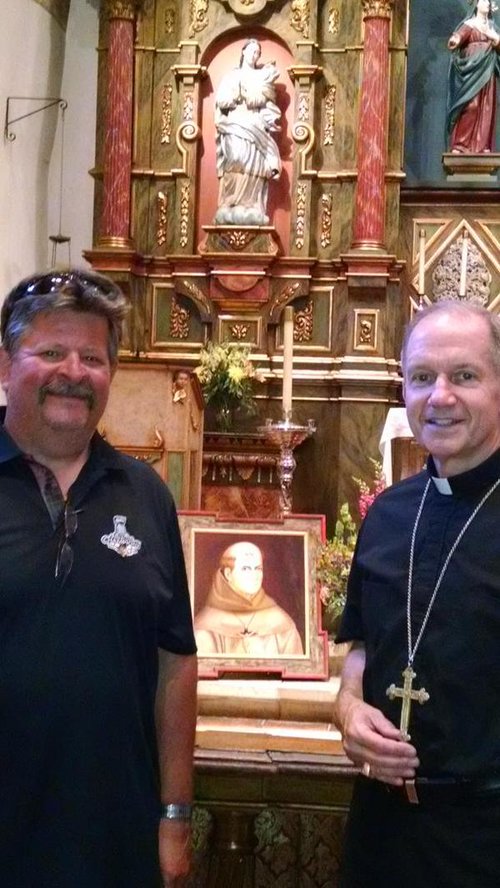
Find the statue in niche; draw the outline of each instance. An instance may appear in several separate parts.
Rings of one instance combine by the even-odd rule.
[[[216,154],[217,174],[220,181],[217,213],[215,217],[215,224],[253,226],[268,225],[267,204],[269,180],[278,178],[281,172],[281,161],[278,147],[272,134],[280,131],[279,123],[281,112],[275,102],[276,92],[274,84],[279,74],[274,62],[258,65],[262,49],[258,40],[250,39],[243,45],[239,67],[228,72],[223,78],[215,96]]]
[[[473,14],[461,22],[448,41],[448,47],[452,52],[449,75],[447,117],[447,128],[451,153],[476,154],[487,153],[495,150],[496,80],[500,73],[500,34],[493,23],[493,12],[496,8],[491,0],[478,0],[474,7]]]

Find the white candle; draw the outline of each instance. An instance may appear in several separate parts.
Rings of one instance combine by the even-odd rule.
[[[467,277],[467,268],[468,246],[468,232],[464,228],[462,238],[462,246],[461,265],[460,272],[459,297],[465,297],[466,293]]]
[[[285,417],[292,412],[292,386],[293,364],[293,310],[292,306],[287,306],[284,310],[283,341],[283,379],[282,402],[282,407]]]
[[[418,292],[422,297],[425,293],[425,255],[426,231],[422,227],[419,232],[419,259],[418,282]]]

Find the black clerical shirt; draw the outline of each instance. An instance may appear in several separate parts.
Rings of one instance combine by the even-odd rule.
[[[500,704],[500,488],[494,492],[471,523],[452,558],[436,598],[414,661],[414,689],[425,687],[431,697],[426,704],[412,703],[410,733],[421,762],[420,776],[490,774],[500,770],[500,750],[498,720]],[[411,536],[421,498],[429,475],[436,472],[431,459],[426,470],[387,489],[375,500],[360,531],[349,584],[347,603],[336,641],[361,640],[365,645],[364,700],[382,710],[395,725],[400,725],[401,700],[390,700],[385,693],[391,683],[402,686],[402,672],[408,659],[406,607]],[[450,492],[444,494],[431,482],[419,525],[415,547],[412,618],[413,644],[417,636],[443,563],[455,539],[485,492],[500,476],[500,450],[475,469],[448,479]]]

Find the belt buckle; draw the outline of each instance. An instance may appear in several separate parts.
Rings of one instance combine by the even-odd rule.
[[[410,804],[414,804],[418,805],[420,802],[417,791],[415,779],[409,780],[404,780],[404,788],[406,793],[407,799]]]

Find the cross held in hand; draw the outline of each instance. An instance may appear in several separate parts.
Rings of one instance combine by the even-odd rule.
[[[403,671],[402,674],[404,681],[402,688],[398,687],[393,683],[387,688],[386,693],[389,699],[393,700],[398,697],[402,699],[402,705],[400,725],[400,731],[403,739],[408,742],[411,738],[408,729],[410,717],[411,704],[414,700],[422,704],[429,700],[429,693],[423,688],[415,691],[412,687],[416,674],[409,664]]]

